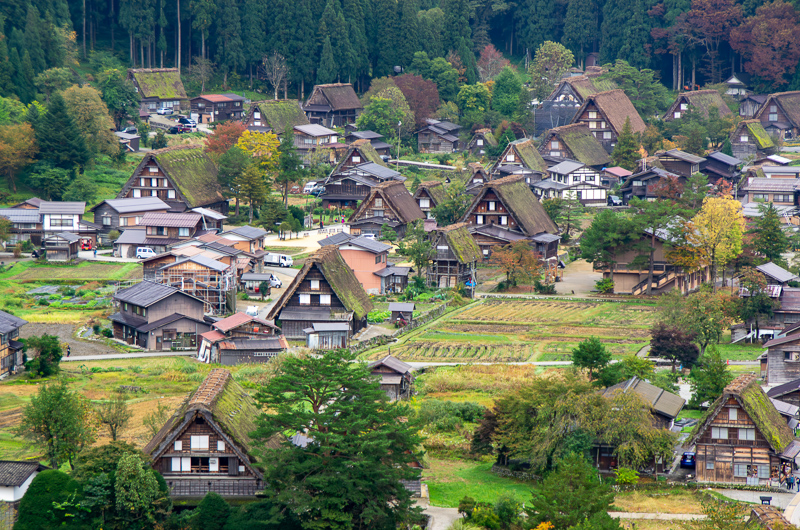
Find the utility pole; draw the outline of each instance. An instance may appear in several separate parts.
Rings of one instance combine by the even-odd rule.
[[[398,147],[396,165],[396,169],[399,173],[399,160],[400,156],[401,132],[402,121],[398,121]]]

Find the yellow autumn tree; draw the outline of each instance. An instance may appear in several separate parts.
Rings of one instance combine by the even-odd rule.
[[[686,236],[687,242],[695,248],[701,265],[710,267],[711,282],[716,286],[717,271],[739,255],[742,251],[742,241],[744,229],[744,219],[742,215],[742,204],[738,201],[728,196],[726,197],[709,197],[705,198],[701,209],[687,226]]]
[[[245,130],[236,142],[236,146],[253,157],[258,167],[267,175],[273,172],[277,169],[280,141],[274,133],[268,133],[254,132]]]

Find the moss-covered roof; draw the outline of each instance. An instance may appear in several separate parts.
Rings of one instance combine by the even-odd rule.
[[[445,199],[445,190],[442,181],[425,181],[420,183],[413,196],[415,199],[419,197],[423,191],[427,192],[433,201],[435,206],[441,204]]]
[[[759,120],[745,120],[741,125],[746,127],[749,133],[753,136],[756,141],[758,149],[765,149],[774,148],[775,145],[770,135],[768,134]]]
[[[294,126],[301,125],[306,125],[310,123],[298,100],[266,100],[252,103],[249,112],[251,114],[256,110],[261,111],[263,121],[278,135],[283,134],[287,129],[291,130]]]
[[[331,176],[339,172],[345,163],[349,160],[352,153],[358,151],[364,162],[372,162],[385,167],[388,167],[372,145],[369,139],[360,139],[353,142],[334,168],[331,173]]]
[[[351,221],[362,219],[370,216],[367,206],[372,204],[374,197],[378,196],[382,198],[384,204],[384,208],[388,209],[392,214],[384,213],[387,219],[394,218],[402,224],[406,224],[426,217],[424,213],[420,208],[418,203],[411,194],[402,182],[390,180],[377,185],[371,189],[369,194],[365,200],[361,202],[351,216]]]
[[[186,200],[191,208],[200,207],[223,201],[224,197],[217,177],[218,169],[216,165],[204,151],[202,146],[192,145],[178,146],[152,151],[146,155],[134,175],[138,175],[143,167],[153,157]]]
[[[482,252],[469,232],[467,223],[457,223],[440,229],[453,253],[460,263],[470,263],[478,261],[482,259]]]
[[[522,233],[527,236],[532,236],[545,232],[552,234],[558,234],[558,228],[551,219],[522,176],[510,176],[485,183],[462,218],[458,222],[467,222],[475,208],[479,205],[488,191],[492,190],[500,199],[518,225]]]
[[[692,432],[691,445],[695,444],[700,437],[710,427],[710,423],[731,398],[735,398],[753,422],[758,430],[776,453],[782,452],[795,438],[794,434],[767,395],[761,388],[755,374],[745,374],[736,378],[724,389],[723,393],[708,410]]]
[[[183,84],[180,77],[180,73],[177,68],[165,68],[163,69],[133,69],[129,70],[129,75],[133,77],[138,85],[141,94],[143,98],[149,98],[156,97],[160,99],[186,99],[187,95]]]
[[[373,308],[372,302],[351,268],[346,263],[335,245],[329,245],[318,250],[306,258],[304,266],[268,313],[266,320],[274,320],[302,283],[307,274],[315,267],[320,271],[346,309],[353,312],[357,319],[363,319]]]
[[[668,110],[664,117],[666,119],[671,119],[679,104],[685,102],[702,116],[708,120],[711,107],[716,107],[720,116],[724,116],[733,114],[718,91],[714,90],[702,90],[697,91],[686,92],[679,95]]]
[[[545,172],[548,170],[547,165],[530,139],[521,139],[510,143],[509,147],[515,150],[515,151],[523,162],[526,168],[536,171]]]
[[[474,141],[479,138],[483,138],[490,146],[497,147],[498,143],[492,132],[490,128],[485,128],[476,130],[474,136],[470,142],[470,146],[474,145]]]
[[[572,154],[572,157],[584,164],[591,166],[604,166],[612,163],[609,155],[597,139],[591,132],[586,124],[582,123],[576,123],[551,129],[542,145],[542,149],[547,148],[552,137],[557,136],[568,148]]]

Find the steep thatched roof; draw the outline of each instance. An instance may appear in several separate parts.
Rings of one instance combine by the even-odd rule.
[[[381,183],[371,189],[370,193],[367,197],[358,207],[351,216],[351,220],[357,220],[366,217],[366,206],[371,203],[374,197],[379,196],[384,200],[384,208],[389,210],[395,214],[397,220],[404,224],[406,224],[418,219],[423,219],[426,217],[416,201],[402,182],[392,180]],[[387,219],[392,216],[386,215]]]
[[[643,133],[646,127],[645,124],[628,97],[621,88],[609,91],[598,93],[587,97],[582,106],[575,115],[575,121],[581,116],[588,105],[593,104],[605,115],[605,117],[617,134],[620,134],[624,126],[626,119],[630,119],[631,128],[634,133]]]
[[[522,176],[510,176],[485,183],[462,218],[459,222],[466,222],[486,193],[491,190],[497,195],[519,226],[522,233],[527,236],[532,236],[544,232],[555,234],[559,233],[557,227],[551,219]]]
[[[596,76],[590,78],[585,75],[579,76],[569,77],[562,80],[553,92],[549,95],[547,99],[551,99],[562,87],[564,83],[571,86],[574,92],[584,101],[588,96],[604,91],[613,90],[618,87],[614,81],[607,79],[602,79]]]
[[[434,206],[441,204],[445,199],[445,191],[442,181],[425,181],[420,183],[413,196],[416,200],[420,196],[423,191],[427,192],[429,196],[433,199]]]
[[[187,95],[180,77],[180,73],[177,68],[167,68],[157,69],[129,69],[129,76],[134,78],[139,87],[140,92],[143,98],[147,98],[156,97],[160,99],[186,99]]]
[[[360,139],[353,142],[349,147],[346,153],[342,156],[337,164],[331,172],[331,175],[334,175],[341,171],[345,163],[349,160],[351,155],[357,151],[362,158],[362,162],[372,162],[381,166],[388,167],[373,146],[369,139]]]
[[[482,254],[480,248],[476,243],[469,231],[467,223],[456,223],[438,230],[445,238],[451,250],[460,263],[470,263],[482,260]]]
[[[719,92],[715,90],[701,90],[682,93],[675,100],[664,116],[664,119],[671,119],[674,113],[682,102],[688,103],[689,107],[694,109],[702,116],[708,120],[711,107],[717,107],[720,116],[732,115],[731,111],[722,98]]]
[[[467,146],[472,147],[476,139],[481,138],[485,140],[488,145],[495,147],[498,145],[497,139],[495,138],[493,133],[491,129],[487,128],[483,128],[475,131],[475,133]]]
[[[753,422],[756,428],[775,452],[780,453],[795,440],[794,434],[767,395],[763,391],[754,374],[746,374],[737,377],[725,388],[722,395],[714,402],[694,429],[692,433],[690,445],[694,445],[703,433],[709,428],[711,422],[730,399],[734,398],[742,407]]]
[[[298,125],[306,125],[310,123],[306,115],[301,108],[299,100],[266,100],[252,103],[249,112],[251,115],[256,109],[262,113],[262,119],[276,134],[280,135]]]
[[[592,166],[607,165],[611,163],[609,155],[597,139],[591,132],[585,123],[576,123],[554,128],[549,131],[541,147],[543,154],[548,151],[549,143],[553,137],[557,137],[565,144],[572,154],[573,158],[587,165]]]
[[[769,113],[769,107],[773,104],[777,104],[790,122],[793,127],[800,127],[800,91],[786,92],[771,94],[764,103],[754,117],[759,120],[764,113]]]
[[[329,84],[315,85],[306,105],[318,105],[326,102],[330,106],[331,110],[344,110],[359,109],[363,108],[361,103],[354,90],[352,84],[346,83]]]
[[[510,143],[507,149],[513,149],[522,161],[526,168],[536,171],[546,172],[548,168],[547,165],[537,150],[531,139],[520,139]],[[499,166],[504,163],[504,155],[498,161]]]
[[[766,131],[760,121],[760,120],[755,119],[741,121],[732,135],[731,138],[736,138],[741,135],[741,131],[746,128],[749,134],[752,135],[756,142],[758,149],[768,149],[776,147],[771,136]]]
[[[172,443],[193,421],[196,415],[202,415],[207,423],[230,438],[233,444],[228,445],[230,449],[237,453],[241,461],[246,465],[250,465],[254,460],[252,453],[253,443],[249,435],[256,430],[255,420],[261,412],[253,399],[238,382],[234,380],[228,370],[218,368],[212,370],[196,391],[189,396],[145,447],[144,451],[152,457],[157,457],[172,447]],[[277,448],[280,439],[276,437],[267,442],[267,446]]]
[[[315,267],[320,271],[346,309],[353,312],[358,319],[363,319],[373,308],[372,302],[351,268],[346,264],[335,244],[321,248],[306,258],[304,266],[268,313],[266,320],[274,320],[302,283],[309,272]]]
[[[196,208],[219,202],[224,200],[221,187],[217,179],[218,169],[216,165],[207,155],[201,146],[193,145],[181,145],[153,151],[146,154],[129,181],[116,198],[123,198],[132,184],[132,179],[138,178],[141,172],[151,159],[155,160],[167,176],[174,184],[183,198],[187,201],[190,208]]]

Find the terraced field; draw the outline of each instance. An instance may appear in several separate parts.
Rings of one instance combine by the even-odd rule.
[[[450,362],[504,362],[569,360],[573,349],[584,339],[593,336],[598,337],[609,349],[616,358],[633,355],[649,342],[649,331],[658,309],[652,306],[615,303],[583,302],[489,300],[472,305],[463,310],[448,314],[443,319],[408,334],[398,343],[391,346],[391,354],[405,360]],[[370,352],[369,358],[377,358],[386,354],[386,348]]]

